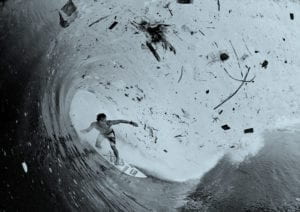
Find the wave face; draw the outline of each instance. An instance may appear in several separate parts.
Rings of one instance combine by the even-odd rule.
[[[300,156],[298,151],[299,147],[299,131],[282,130],[265,132],[266,144],[256,156],[237,165],[233,165],[227,160],[222,161],[206,175],[202,179],[196,190],[189,197],[189,202],[181,209],[199,209],[202,211],[291,211],[299,211],[300,207],[299,198],[300,169],[298,167],[298,161]]]
[[[203,211],[280,210],[299,210],[299,179],[299,154],[295,151],[299,146],[296,141],[299,137],[295,129],[290,133],[273,131],[264,138],[264,131],[281,128],[286,130],[288,126],[299,122],[299,104],[296,100],[300,95],[298,63],[294,58],[299,47],[296,41],[298,30],[295,23],[287,30],[286,8],[299,8],[298,3],[260,1],[261,12],[257,12],[257,2],[249,1],[245,4],[238,1],[222,2],[221,6],[212,1],[198,2],[188,5],[155,1],[96,1],[92,2],[74,1],[74,5],[61,1],[54,2],[33,0],[25,2],[4,2],[1,15],[1,30],[8,32],[1,37],[3,73],[2,88],[4,112],[11,110],[14,115],[7,119],[7,131],[4,155],[15,159],[11,164],[17,167],[25,163],[27,168],[15,178],[25,183],[22,187],[16,188],[15,199],[26,199],[26,193],[34,191],[33,198],[27,204],[15,206],[24,210],[33,208],[49,210],[92,211],[102,210],[125,211],[150,211],[199,210]],[[116,126],[117,144],[122,158],[142,170],[148,177],[144,179],[130,177],[119,172],[99,154],[94,146],[98,135],[96,130],[85,136],[79,132],[91,123],[99,112],[105,112],[110,119],[127,119],[137,121],[140,127]],[[6,186],[9,190],[14,180],[7,175]],[[274,23],[286,34],[280,34],[272,28]],[[253,129],[253,133],[244,133],[244,129]],[[34,206],[34,200],[42,203]],[[230,55],[224,60],[223,54]],[[109,145],[104,139],[103,144]]]

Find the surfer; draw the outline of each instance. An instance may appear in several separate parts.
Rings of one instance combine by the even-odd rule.
[[[132,121],[120,120],[108,120],[106,119],[106,115],[103,113],[101,113],[97,115],[97,117],[96,122],[92,122],[88,128],[80,131],[83,133],[87,133],[91,131],[91,130],[95,128],[96,129],[100,132],[97,138],[96,145],[96,147],[101,148],[101,135],[108,139],[110,141],[110,145],[113,151],[116,158],[115,164],[118,165],[119,163],[119,155],[118,151],[116,147],[116,142],[115,133],[113,129],[112,130],[112,125],[116,125],[122,123],[129,124],[133,126],[138,127],[138,124]]]

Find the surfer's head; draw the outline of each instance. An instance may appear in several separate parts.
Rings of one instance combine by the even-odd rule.
[[[105,121],[106,119],[106,115],[103,113],[99,113],[97,116],[97,121]]]

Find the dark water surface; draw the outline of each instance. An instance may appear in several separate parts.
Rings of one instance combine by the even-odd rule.
[[[227,160],[220,161],[216,167],[208,173],[204,177],[194,193],[189,196],[190,200],[187,205],[193,208],[193,206],[202,208],[208,211],[300,211],[300,201],[299,197],[300,193],[300,133],[285,131],[273,131],[265,134],[265,145],[257,155],[238,165],[234,165]]]

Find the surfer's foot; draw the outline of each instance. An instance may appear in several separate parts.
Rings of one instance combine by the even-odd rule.
[[[120,162],[118,157],[115,162],[115,165],[120,165]]]

